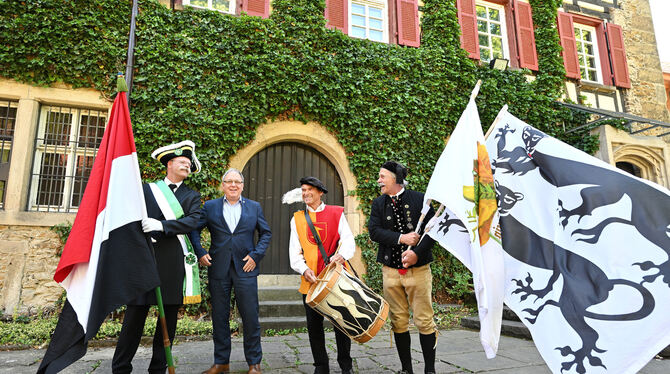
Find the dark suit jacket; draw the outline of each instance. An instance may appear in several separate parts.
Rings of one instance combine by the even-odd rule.
[[[230,270],[231,260],[237,273],[241,277],[257,276],[259,272],[259,265],[271,240],[271,233],[270,228],[264,217],[262,209],[258,202],[241,197],[241,215],[234,232],[230,230],[223,216],[223,197],[205,202],[199,222],[196,228],[191,234],[191,238],[196,254],[200,258],[207,253],[201,244],[200,233],[203,228],[207,227],[211,235],[211,244],[209,253],[212,258],[212,264],[209,270],[209,277],[213,279],[223,279]],[[242,269],[245,263],[242,259],[248,255],[256,262],[256,268],[250,272],[244,272]],[[254,233],[257,229],[259,233],[258,243],[254,244]]]
[[[144,184],[143,188],[147,209],[148,217],[162,221],[164,232],[152,232],[151,235],[156,241],[153,246],[161,283],[160,287],[164,304],[169,305],[179,305],[183,304],[184,257],[182,247],[176,235],[181,234],[188,234],[196,227],[200,217],[200,194],[182,183],[174,193],[184,212],[184,216],[176,220],[166,220],[159,207],[148,184]],[[132,305],[139,305],[156,304],[155,293],[153,289],[130,303]]]
[[[368,226],[369,235],[372,241],[379,243],[377,261],[385,265],[390,265],[393,247],[397,245],[401,233],[395,230],[393,216],[394,216],[391,199],[388,195],[383,195],[378,197],[373,201]],[[410,221],[415,229],[418,222],[423,204],[424,194],[419,192],[405,189],[402,198],[403,205],[409,205],[410,215]],[[412,266],[417,267],[430,263],[433,259],[432,252],[432,248],[435,242],[430,236],[426,235],[418,246],[411,249],[418,255],[417,263]],[[434,211],[431,207],[423,222],[421,233],[422,234],[426,224],[434,215]],[[403,251],[407,248],[403,244]]]

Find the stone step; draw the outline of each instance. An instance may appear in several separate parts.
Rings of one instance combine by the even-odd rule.
[[[518,321],[506,320],[502,320],[501,334],[503,335],[515,337],[528,339],[532,339],[531,335],[528,329],[522,322]],[[478,330],[480,329],[480,322],[478,316],[473,316],[471,317],[465,317],[461,319],[461,326],[468,328]]]
[[[502,315],[503,320],[520,321],[519,317],[506,305],[504,305],[503,312],[503,317]]]
[[[258,288],[258,293],[259,301],[278,301],[282,300],[293,301],[297,300],[302,302],[302,294],[299,293],[297,287],[287,286],[264,286]]]
[[[302,300],[264,300],[259,302],[259,317],[298,317],[302,316],[304,319],[305,313],[304,306]]]

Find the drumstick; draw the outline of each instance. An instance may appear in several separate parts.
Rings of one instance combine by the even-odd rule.
[[[418,234],[420,231],[421,226],[430,208],[431,199],[427,199],[426,203],[422,209],[421,214],[414,232]],[[409,250],[414,246],[408,246],[407,250]]]
[[[431,221],[429,221],[417,245],[418,246],[427,233],[431,230],[434,225],[430,225]],[[444,204],[441,204],[438,210],[434,216],[435,217],[439,217],[442,212],[444,208]]]

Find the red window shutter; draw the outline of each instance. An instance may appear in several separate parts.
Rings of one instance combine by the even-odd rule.
[[[407,46],[418,47],[420,46],[420,30],[418,12],[418,0],[396,0],[398,29],[398,44]]]
[[[469,53],[469,58],[480,59],[480,54],[478,38],[477,23],[475,4],[475,0],[457,0],[458,19],[461,27],[461,47]]]
[[[572,17],[570,14],[559,11],[558,14],[558,29],[561,45],[563,49],[562,54],[567,78],[573,78],[580,79],[581,76],[576,47],[576,42]]]
[[[532,16],[532,10],[530,4],[528,3],[515,0],[514,12],[517,34],[517,42],[519,53],[519,66],[522,68],[527,68],[536,71],[538,70],[538,59],[534,35],[534,26]]]
[[[326,25],[327,28],[336,29],[348,34],[348,0],[326,0],[325,17],[327,22]]]
[[[242,5],[241,10],[245,12],[251,16],[259,16],[265,18],[269,17],[269,4],[270,0],[242,0]]]
[[[624,45],[623,34],[621,26],[608,23],[606,28],[607,30],[607,37],[609,45],[612,68],[614,79],[615,86],[626,88],[631,88],[631,84]]]

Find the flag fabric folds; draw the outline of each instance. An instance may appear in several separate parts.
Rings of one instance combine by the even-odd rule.
[[[37,373],[56,373],[85,355],[88,341],[94,337],[107,315],[120,306],[126,304],[140,295],[157,287],[160,282],[152,249],[142,230],[141,220],[147,216],[135,145],[125,92],[119,92],[113,104],[109,121],[102,139],[77,215],[53,279],[67,291],[67,300],[59,319],[56,329]]]
[[[504,286],[505,302],[521,319],[529,329],[538,350],[553,373],[636,373],[670,342],[670,190],[633,176],[544,134],[508,113],[504,113],[487,142],[495,179],[504,253]]]
[[[503,302],[502,285],[503,256],[499,240],[491,232],[497,225],[497,215],[494,182],[476,104],[472,96],[435,167],[425,194],[425,198],[440,202],[444,207],[444,213],[433,219],[428,234],[461,261],[472,273],[481,326],[480,339],[488,358],[496,357],[501,327]]]

